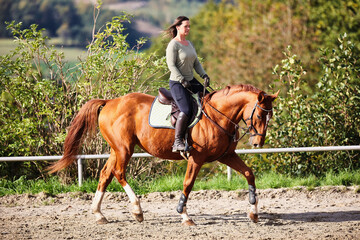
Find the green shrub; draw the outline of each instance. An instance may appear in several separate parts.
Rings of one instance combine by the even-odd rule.
[[[299,147],[349,145],[358,145],[360,141],[360,91],[359,54],[355,50],[354,46],[345,34],[339,37],[339,46],[331,51],[322,50],[322,56],[319,61],[323,69],[323,76],[318,82],[316,92],[312,95],[304,95],[305,84],[302,77],[306,73],[303,69],[300,61],[296,55],[292,55],[289,47],[285,54],[286,58],[282,61],[282,65],[274,67],[274,72],[278,77],[279,85],[284,91],[275,104],[275,113],[269,131],[267,144],[273,147]],[[247,160],[251,164],[256,163],[255,169],[264,170],[272,169],[277,172],[287,174],[293,174],[301,176],[314,174],[321,175],[330,170],[337,172],[346,169],[356,169],[360,168],[359,151],[344,151],[342,152],[309,152],[274,154],[269,154],[264,157],[267,161]]]

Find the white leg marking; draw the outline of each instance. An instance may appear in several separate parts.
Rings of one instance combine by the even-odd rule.
[[[256,201],[254,205],[251,205],[251,208],[248,216],[249,216],[250,219],[255,223],[259,222],[258,221],[258,207],[257,209],[258,201],[259,201],[257,197],[256,196]]]
[[[142,214],[142,210],[140,205],[140,201],[137,197],[132,189],[129,184],[127,184],[123,187],[131,202],[133,206],[132,214],[133,213],[138,214]]]
[[[187,213],[186,208],[187,207],[183,207],[183,213],[182,211],[181,216],[183,220],[182,221],[183,223],[188,221],[192,221],[191,220]]]
[[[95,196],[93,200],[93,202],[91,206],[92,211],[95,215],[97,221],[101,219],[105,218],[101,212],[100,207],[101,209],[101,203],[103,199],[105,193],[104,192],[96,191]]]
[[[250,212],[254,214],[258,214],[258,199],[256,196],[256,203],[253,205],[251,205]]]

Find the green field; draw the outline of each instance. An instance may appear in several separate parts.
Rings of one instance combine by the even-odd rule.
[[[86,49],[77,48],[63,47],[55,47],[56,51],[63,52],[65,57],[65,61],[72,62],[78,62],[78,57],[85,57],[86,55]],[[12,50],[16,48],[17,45],[14,39],[0,38],[0,55],[4,55],[9,54]],[[51,45],[57,43],[58,41],[57,39],[53,39],[49,41],[49,45]]]

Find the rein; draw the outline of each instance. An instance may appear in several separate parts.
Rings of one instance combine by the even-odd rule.
[[[250,125],[248,128],[244,128],[240,127],[237,123],[233,122],[231,119],[207,102],[203,105],[202,112],[205,116],[207,118],[216,126],[223,132],[231,138],[233,142],[237,142],[241,140],[247,133],[249,133],[251,137],[259,135],[260,136],[265,136],[265,134],[259,134],[257,130],[253,124],[253,116],[255,111],[257,107],[264,111],[268,112],[267,117],[265,128],[266,130],[269,120],[270,120],[269,113],[273,110],[271,109],[265,109],[258,105],[258,101],[257,101],[254,106],[250,117],[245,120],[242,118],[243,122],[247,125],[246,121],[250,121]],[[205,104],[209,105],[211,108],[224,117],[234,126],[235,130],[233,134],[229,132],[221,126],[208,116],[208,115],[204,110]],[[237,138],[236,137],[237,130],[241,128],[245,131],[243,135],[241,137]],[[255,134],[251,134],[250,131],[254,130]]]

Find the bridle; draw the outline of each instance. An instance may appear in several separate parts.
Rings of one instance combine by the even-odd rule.
[[[258,105],[258,101],[257,101],[253,109],[250,117],[246,119],[247,120],[242,119],[247,126],[246,121],[250,121],[250,125],[247,129],[247,130],[250,134],[250,137],[257,136],[265,136],[265,134],[259,134],[257,130],[253,124],[253,116],[256,109],[256,107],[257,107],[266,112],[267,112],[266,119],[266,123],[264,128],[264,132],[267,128],[268,124],[270,120],[270,112],[272,112],[272,108],[270,109],[265,109]],[[254,130],[255,134],[251,134],[250,130]]]
[[[246,128],[241,127],[236,123],[231,120],[231,119],[214,107],[207,101],[203,104],[202,112],[206,118],[210,120],[210,122],[211,122],[223,132],[231,138],[233,142],[237,142],[241,140],[245,135],[249,133],[250,137],[259,136],[265,136],[265,134],[260,134],[255,127],[253,123],[253,118],[255,111],[257,107],[262,110],[266,112],[268,112],[266,116],[266,124],[264,129],[266,130],[269,122],[270,120],[270,113],[274,109],[265,109],[260,106],[257,101],[254,106],[252,110],[252,112],[249,118],[245,119],[245,121],[242,117],[242,121],[247,125],[246,121],[250,121],[250,125]],[[208,116],[208,114],[204,111],[205,107],[206,104],[210,106],[211,108],[224,117],[233,125],[235,129],[233,134],[227,131],[227,130],[222,127]],[[237,132],[240,128],[244,130],[244,134],[241,137],[237,138],[236,137]],[[252,129],[256,133],[252,134],[250,133]]]

